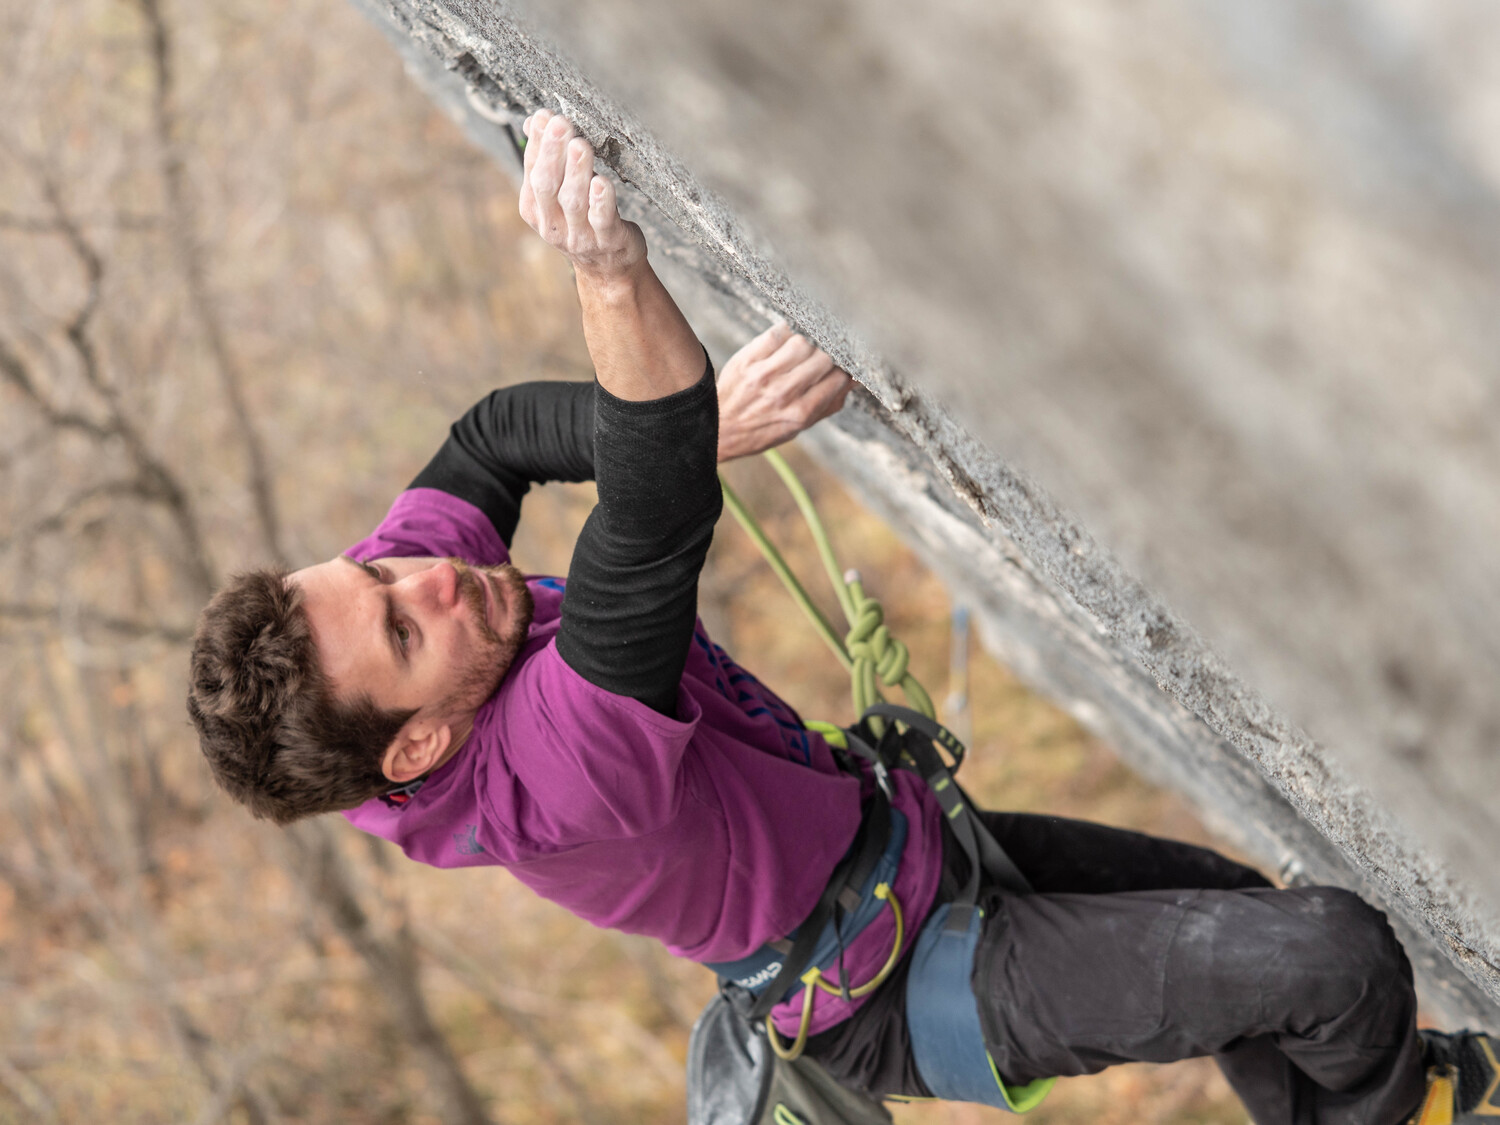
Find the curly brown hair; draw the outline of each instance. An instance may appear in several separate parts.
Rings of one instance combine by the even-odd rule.
[[[225,791],[259,817],[284,825],[313,814],[352,808],[394,787],[380,770],[384,753],[414,711],[382,710],[365,695],[344,702],[335,698],[320,662],[300,590],[281,569],[263,569],[235,575],[202,612],[192,646],[187,709],[215,779]]]

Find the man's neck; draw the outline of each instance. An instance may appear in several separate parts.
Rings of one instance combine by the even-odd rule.
[[[474,726],[474,717],[470,716],[467,720],[454,724],[452,740],[448,748],[439,758],[427,772],[425,776],[429,776],[458,754],[466,745],[472,735]]]

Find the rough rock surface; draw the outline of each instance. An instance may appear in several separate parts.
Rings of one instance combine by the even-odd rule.
[[[815,440],[822,457],[900,528],[978,614],[987,644],[1146,771],[1192,796],[1219,830],[1287,877],[1352,885],[1388,910],[1414,958],[1429,1009],[1449,1022],[1500,1025],[1499,869],[1485,861],[1500,839],[1484,800],[1495,783],[1499,603],[1487,559],[1500,524],[1494,383],[1496,275],[1492,187],[1500,156],[1469,144],[1487,109],[1461,82],[1500,50],[1458,14],[1406,21],[1427,36],[1390,39],[1401,5],[1301,7],[1277,0],[1247,24],[1243,6],[976,4],[945,0],[940,13],[878,0],[866,4],[652,0],[515,9],[497,0],[355,0],[405,54],[410,72],[500,160],[516,166],[507,126],[542,105],[572,116],[622,183],[625,210],[646,227],[655,259],[711,345],[723,350],[777,313],[824,345],[870,392]],[[1405,55],[1459,41],[1466,51],[1442,74],[1454,112],[1434,126],[1431,89]],[[1098,530],[1106,547],[995,450],[1026,464]],[[655,133],[557,53],[536,25],[650,122]],[[1145,574],[1214,639],[1210,644],[1130,572]],[[714,194],[657,140],[663,132],[725,196]],[[791,283],[784,260],[844,315]],[[779,260],[737,216],[776,236]]]

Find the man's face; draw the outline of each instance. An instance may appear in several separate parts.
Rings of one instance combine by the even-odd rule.
[[[456,559],[391,557],[362,563],[343,556],[293,573],[290,579],[300,586],[322,667],[339,699],[365,693],[381,709],[417,710],[422,716],[453,723],[465,734],[475,713],[494,692],[525,639],[534,608],[520,573],[512,565],[476,569]]]

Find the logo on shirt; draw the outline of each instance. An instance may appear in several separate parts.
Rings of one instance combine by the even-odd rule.
[[[462,855],[476,855],[485,853],[485,848],[477,841],[477,825],[465,825],[464,831],[454,834],[453,838],[456,851]]]

